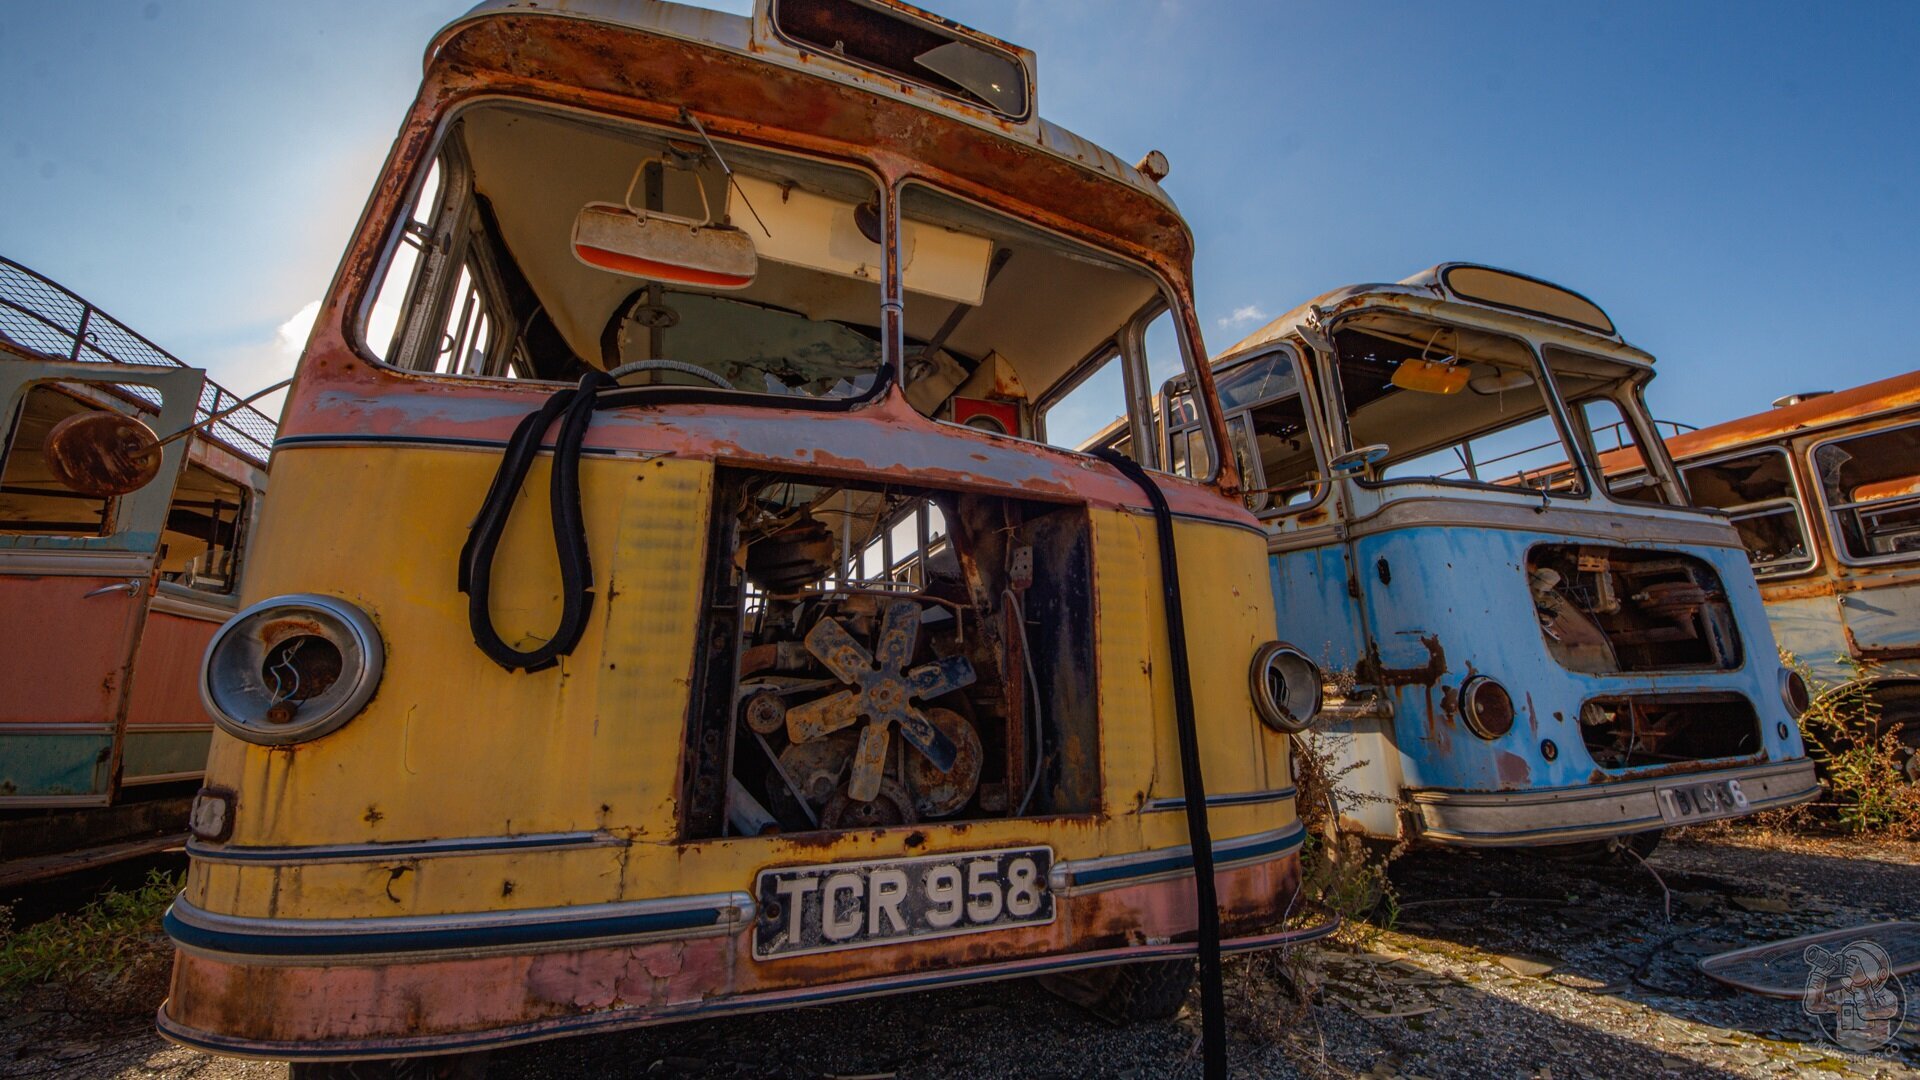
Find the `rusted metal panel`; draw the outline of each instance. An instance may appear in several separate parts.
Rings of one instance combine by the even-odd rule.
[[[1684,460],[1750,444],[1777,440],[1920,406],[1920,371],[1913,371],[1845,390],[1806,399],[1796,404],[1777,408],[1682,434],[1667,440],[1668,449],[1676,460]]]
[[[169,1037],[229,1052],[267,1054],[300,1043],[324,1043],[342,1052],[419,1051],[450,1044],[449,1037],[482,1033],[499,1044],[563,1033],[643,1025],[693,1017],[784,1007],[892,990],[1032,973],[1082,963],[1192,954],[1195,917],[1190,871],[1184,876],[1053,898],[1057,913],[1050,922],[966,935],[756,960],[752,929],[613,945],[446,958],[369,957],[365,962],[320,964],[289,957],[270,964],[247,963],[244,957],[190,947],[180,952],[160,1025]],[[1288,935],[1277,930],[1300,880],[1298,856],[1291,851],[1278,858],[1223,870],[1217,875],[1226,947],[1282,944]],[[1325,932],[1332,924],[1323,923],[1291,932],[1302,937]],[[410,1003],[404,1011],[386,1007],[395,1000]]]

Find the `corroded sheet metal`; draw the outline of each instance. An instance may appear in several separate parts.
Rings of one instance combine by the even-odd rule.
[[[1857,387],[1803,400],[1797,404],[1769,410],[1683,434],[1667,440],[1669,451],[1677,461],[1759,442],[1768,441],[1886,413],[1920,406],[1920,371],[1913,371]]]
[[[264,964],[201,948],[181,950],[160,1022],[163,1035],[230,1054],[281,1055],[301,1043],[301,1054],[419,1052],[447,1046],[502,1045],[558,1034],[642,1025],[697,1016],[777,1008],[897,990],[1071,968],[1075,965],[1192,955],[1195,915],[1190,866],[1186,873],[1095,891],[1054,895],[1056,917],[1044,924],[819,954],[755,959],[752,929],[731,929],[719,922],[664,939],[445,958],[390,955],[345,965],[288,957]],[[1227,948],[1269,947],[1327,932],[1330,922],[1279,931],[1300,879],[1297,847],[1274,858],[1221,871],[1217,876]],[[383,1007],[395,999],[413,1003],[406,1011]]]

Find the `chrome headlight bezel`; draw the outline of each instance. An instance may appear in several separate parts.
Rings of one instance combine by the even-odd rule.
[[[1317,664],[1296,648],[1284,642],[1274,641],[1262,646],[1255,654],[1250,669],[1250,688],[1257,715],[1266,726],[1276,731],[1291,734],[1300,732],[1310,725],[1323,708],[1323,676]]]
[[[1459,697],[1461,715],[1471,733],[1487,741],[1494,741],[1504,737],[1512,730],[1517,716],[1516,707],[1510,692],[1499,681],[1484,675],[1474,675],[1462,684]]]
[[[204,707],[221,731],[257,745],[277,746],[307,741],[329,734],[361,711],[377,691],[384,668],[384,643],[372,619],[356,605],[339,598],[317,594],[287,594],[253,604],[226,622],[210,640],[201,664],[200,689]],[[298,701],[285,721],[269,719],[269,710],[280,701],[267,676],[268,650],[297,637],[318,637],[339,653],[339,673],[324,689]]]
[[[1782,702],[1790,718],[1797,722],[1811,706],[1812,698],[1811,688],[1803,676],[1795,669],[1783,666],[1780,670],[1779,681],[1779,690]]]

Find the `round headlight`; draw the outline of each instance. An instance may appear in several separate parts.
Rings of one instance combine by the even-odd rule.
[[[384,660],[383,642],[371,619],[355,605],[337,598],[312,594],[296,594],[272,598],[243,610],[215,633],[204,656],[201,677],[202,701],[218,726],[235,737],[261,745],[281,745],[313,739],[332,731],[358,713],[372,697],[380,681]]]
[[[1462,713],[1470,730],[1484,739],[1493,740],[1504,736],[1512,727],[1515,715],[1512,699],[1509,694],[1499,683],[1485,676],[1474,676],[1466,681],[1461,692]]]
[[[1798,720],[1811,705],[1811,691],[1802,675],[1796,670],[1783,667],[1780,673],[1780,691],[1783,702],[1791,718]]]
[[[1262,721],[1276,731],[1292,733],[1302,730],[1312,721],[1322,707],[1322,676],[1318,666],[1295,648],[1280,642],[1270,642],[1257,651],[1251,667],[1251,690],[1256,709]]]

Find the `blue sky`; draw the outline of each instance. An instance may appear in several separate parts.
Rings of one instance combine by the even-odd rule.
[[[1197,233],[1199,303],[1210,349],[1219,351],[1269,316],[1339,284],[1399,278],[1447,258],[1492,262],[1570,285],[1606,306],[1629,339],[1662,359],[1651,397],[1660,415],[1702,424],[1758,410],[1785,392],[1848,386],[1920,367],[1910,342],[1920,214],[1920,5],[1740,4],[1294,4],[1184,0],[921,0],[942,13],[1037,50],[1042,113],[1131,159],[1155,147],[1173,160],[1169,188]],[[10,77],[0,128],[0,252],[56,278],[242,393],[290,372],[300,334],[284,327],[321,294],[417,82],[425,42],[464,2],[97,2],[0,5],[0,66]]]

